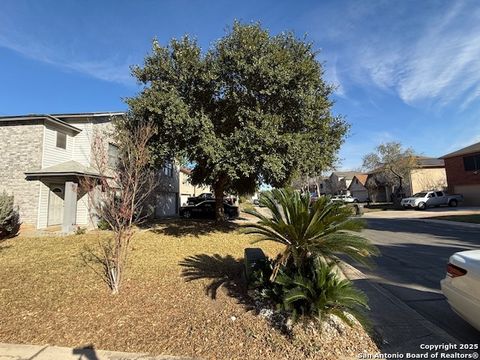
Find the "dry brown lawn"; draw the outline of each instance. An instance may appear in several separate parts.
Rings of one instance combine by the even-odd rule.
[[[105,285],[83,261],[81,255],[86,246],[94,247],[106,232],[64,237],[19,237],[0,243],[0,342],[15,343],[46,344],[73,347],[91,345],[98,349],[190,356],[198,358],[286,359],[313,358],[337,359],[340,355],[353,356],[362,351],[375,352],[375,345],[361,328],[346,328],[338,333],[319,334],[312,330],[299,330],[292,339],[273,329],[269,322],[252,311],[241,279],[243,250],[251,245],[251,237],[239,234],[235,225],[218,229],[214,224],[178,221],[159,225],[153,230],[143,230],[137,234],[132,243],[128,269],[120,294],[112,297]],[[272,256],[279,251],[278,245],[271,243],[260,243],[264,251]],[[189,279],[181,272],[189,268]]]

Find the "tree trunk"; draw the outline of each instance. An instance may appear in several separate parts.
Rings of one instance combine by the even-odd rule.
[[[213,188],[215,197],[215,218],[216,222],[220,222],[225,220],[224,212],[224,191],[226,183],[226,178],[222,177],[221,177],[213,184]]]

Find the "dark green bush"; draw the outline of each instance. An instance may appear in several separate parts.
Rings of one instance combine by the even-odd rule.
[[[103,219],[99,219],[97,223],[97,228],[100,230],[111,230],[111,226],[110,225],[107,221]]]
[[[75,235],[82,235],[86,233],[87,229],[88,228],[84,227],[78,226],[75,230]]]
[[[13,237],[17,235],[21,225],[20,220],[19,212],[14,205],[14,197],[9,195],[5,192],[0,194],[0,240]]]
[[[257,264],[249,280],[249,288],[254,290],[254,297],[258,300],[272,304],[277,310],[287,312],[293,321],[303,318],[314,318],[322,322],[328,314],[336,315],[348,324],[352,326],[352,316],[357,319],[360,323],[365,324],[364,309],[368,309],[367,298],[364,293],[354,287],[351,281],[339,277],[335,270],[334,265],[330,265],[318,258],[311,258],[302,269],[297,268],[291,263],[280,267],[274,281],[269,281],[275,266],[275,262],[268,260]]]

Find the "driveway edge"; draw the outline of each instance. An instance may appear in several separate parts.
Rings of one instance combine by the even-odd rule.
[[[78,348],[72,348],[47,345],[8,344],[6,343],[0,343],[0,360],[14,359],[19,360],[80,360],[84,359],[107,360],[193,360],[192,358],[163,355],[155,356],[144,353],[132,353],[113,351],[97,350],[92,347]]]

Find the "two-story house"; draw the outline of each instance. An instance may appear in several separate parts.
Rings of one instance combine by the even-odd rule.
[[[480,205],[480,142],[479,142],[443,156],[442,157],[445,162],[446,174],[448,181],[448,188],[449,192],[462,194],[464,197],[464,205]]]
[[[348,194],[348,189],[354,177],[357,173],[353,171],[335,171],[329,176],[327,183],[328,189],[327,193],[334,195],[341,194]]]
[[[100,132],[106,133],[111,126],[112,117],[125,115],[121,112],[107,112],[103,113],[51,114],[12,116],[0,116],[0,192],[4,191],[14,196],[15,203],[19,208],[22,224],[38,229],[44,229],[51,226],[61,226],[63,232],[71,232],[76,225],[92,226],[92,216],[87,195],[79,186],[82,178],[100,176],[93,166],[92,151],[92,141],[95,133]],[[167,167],[161,171],[170,179],[157,195],[158,202],[156,213],[159,217],[165,214],[170,215],[178,210],[178,172],[176,166]],[[115,156],[115,145],[110,143],[109,156]],[[163,205],[166,200],[170,202],[168,206]]]
[[[181,206],[186,205],[189,197],[193,197],[198,196],[203,193],[211,193],[212,191],[211,187],[207,186],[192,185],[190,178],[191,170],[182,166],[180,169],[179,176],[180,198],[180,202]]]
[[[444,160],[440,159],[422,156],[417,156],[415,167],[408,171],[408,176],[403,179],[403,188],[404,196],[410,196],[418,192],[436,190],[444,190],[447,186],[447,179]],[[365,185],[368,191],[368,198],[373,202],[387,202],[391,201],[392,197],[396,190],[396,184],[392,183],[392,178],[396,178],[388,171],[383,168],[378,168],[368,173]]]

